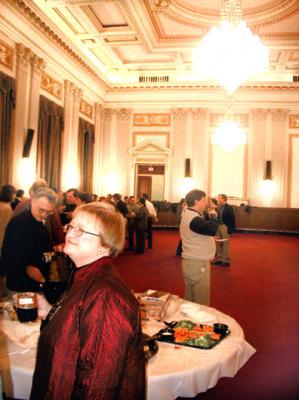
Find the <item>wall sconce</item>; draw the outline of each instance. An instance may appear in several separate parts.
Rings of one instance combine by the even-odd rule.
[[[265,178],[263,179],[268,180],[272,180],[272,162],[269,160],[266,161],[265,174]]]
[[[185,161],[185,178],[190,177],[191,177],[191,160],[190,158],[186,158]]]
[[[27,131],[26,138],[24,143],[22,157],[25,158],[29,157],[31,149],[34,133],[34,129],[28,128]]]

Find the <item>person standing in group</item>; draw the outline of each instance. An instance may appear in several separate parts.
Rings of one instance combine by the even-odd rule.
[[[227,203],[227,196],[224,194],[219,194],[217,198],[218,200],[218,214],[219,226],[217,234],[217,238],[221,239],[221,241],[216,241],[216,255],[214,264],[227,267],[230,266],[230,241],[231,235],[235,229],[235,219],[234,210],[232,206]]]
[[[119,212],[126,218],[128,213],[127,204],[122,200],[122,196],[118,193],[115,193],[113,196],[113,200],[115,205],[115,209]]]
[[[48,231],[53,242],[55,251],[62,251],[64,244],[64,239],[65,235],[64,234],[63,229],[57,208],[55,207],[52,213],[48,215],[48,216],[45,220],[47,227]],[[25,208],[29,210],[31,205],[32,199],[37,191],[41,188],[47,188],[49,187],[47,183],[44,179],[38,178],[32,185],[29,190],[30,198],[22,200],[13,211],[13,216],[17,215],[25,209]]]
[[[183,211],[186,206],[186,203],[185,198],[182,198],[179,203],[177,209],[177,217],[178,225],[180,225],[181,218],[182,214]],[[181,256],[182,252],[182,241],[180,237],[180,239],[177,248],[176,252],[176,256]]]
[[[19,188],[16,192],[16,196],[15,197],[11,202],[11,207],[13,211],[23,199],[24,195],[24,190],[20,189]]]
[[[1,252],[3,240],[6,228],[9,221],[13,213],[12,209],[11,204],[14,199],[16,195],[16,190],[14,186],[10,185],[3,185],[0,191],[0,264],[1,262]],[[0,299],[6,296],[6,282],[4,274],[0,274]]]
[[[206,208],[207,201],[205,192],[195,189],[186,194],[186,201],[187,207],[183,210],[180,225],[180,234],[182,241],[182,272],[185,284],[185,292],[184,299],[195,302],[200,304],[209,305],[210,301],[210,262],[214,257],[216,249],[214,238],[218,225],[217,217],[216,213],[211,212],[206,218],[203,213]]]
[[[149,200],[148,194],[144,193],[141,195],[143,196],[141,197],[145,199],[145,205],[149,212],[149,215],[147,223],[147,232],[148,248],[151,249],[152,247],[152,240],[153,230],[152,225],[153,227],[153,222],[155,222],[158,220],[157,217],[157,213],[155,208],[152,202],[150,201]]]
[[[145,234],[148,224],[149,212],[145,204],[145,200],[144,198],[140,198],[138,204],[139,207],[137,215],[135,217],[136,240],[136,253],[138,254],[142,254],[144,253],[145,241]]]
[[[36,190],[31,200],[30,206],[11,218],[7,226],[3,242],[1,262],[1,274],[7,276],[7,288],[12,291],[22,292],[31,291],[37,292],[41,291],[41,285],[49,279],[50,263],[47,258],[47,254],[53,251],[51,240],[45,221],[54,211],[56,203],[56,195],[50,188],[41,188]]]
[[[139,210],[139,206],[136,204],[136,200],[135,196],[130,196],[128,199],[127,209],[128,209],[127,219],[128,221],[127,225],[128,233],[128,251],[134,251],[134,238],[135,226],[135,222],[136,214],[137,216]]]
[[[37,352],[36,363],[30,400],[69,400],[73,399],[96,400],[145,400],[145,359],[143,349],[140,313],[137,301],[113,265],[113,258],[123,249],[125,238],[125,221],[121,214],[107,207],[102,203],[88,203],[74,210],[73,218],[66,228],[66,244],[64,250],[75,264],[74,274],[65,293],[52,308],[42,295],[38,295],[38,315],[43,319]]]

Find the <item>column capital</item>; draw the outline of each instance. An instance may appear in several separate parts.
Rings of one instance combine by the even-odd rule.
[[[31,58],[31,62],[32,70],[33,72],[41,75],[41,74],[45,69],[46,64],[43,58],[38,57],[37,55],[33,54]]]
[[[289,110],[287,109],[274,109],[270,110],[270,112],[271,115],[273,120],[278,121],[283,121],[287,119],[289,112]]]
[[[116,109],[116,113],[118,120],[130,120],[130,118],[134,110],[127,108]]]
[[[69,93],[73,93],[74,87],[75,86],[74,83],[68,80],[64,80],[64,87],[66,94],[67,92]]]
[[[115,110],[111,108],[103,108],[102,113],[104,119],[107,120],[111,120],[113,115],[115,114]]]
[[[188,111],[189,111],[188,109],[180,108],[173,108],[175,109],[171,109],[171,113],[174,119],[177,120],[185,120],[187,119]]]
[[[253,118],[257,120],[266,120],[268,113],[268,109],[256,108],[258,109],[252,109],[251,112]]]
[[[194,118],[197,119],[205,118],[206,117],[208,112],[207,109],[203,108],[192,108],[191,111]]]
[[[103,108],[102,104],[98,103],[94,103],[95,115],[96,118],[97,116],[101,117],[103,109]]]
[[[17,56],[18,64],[26,68],[29,68],[33,54],[30,49],[26,47],[22,44],[21,43],[17,43],[16,46],[16,52]]]

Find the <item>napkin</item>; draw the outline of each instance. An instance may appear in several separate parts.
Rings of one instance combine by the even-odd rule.
[[[184,315],[195,323],[210,324],[216,322],[217,322],[217,317],[203,310],[200,310],[200,306],[190,303],[182,303],[180,307],[180,312],[184,314]]]
[[[38,340],[40,333],[40,321],[33,322],[29,323],[21,323],[18,321],[13,321],[6,319],[0,319],[0,329],[8,339],[11,342],[17,346],[24,348],[36,348]]]

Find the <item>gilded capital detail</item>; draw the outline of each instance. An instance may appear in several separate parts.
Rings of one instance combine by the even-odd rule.
[[[18,65],[28,68],[30,65],[31,59],[33,54],[30,49],[26,47],[22,44],[21,43],[17,43],[16,45]]]
[[[185,120],[187,119],[188,111],[190,110],[181,108],[177,108],[175,109],[171,109],[172,117],[173,115],[174,120]]]
[[[287,119],[289,112],[289,110],[287,109],[274,109],[270,111],[272,118],[275,121],[283,121]]]
[[[40,74],[44,71],[45,67],[45,61],[41,58],[35,55],[33,55],[31,59],[32,72],[33,71],[35,73]]]
[[[253,118],[260,121],[265,120],[266,120],[268,113],[268,109],[253,109],[251,110],[252,116]]]
[[[206,117],[207,115],[207,109],[201,108],[192,108],[191,110],[192,114],[195,119],[201,119]]]
[[[122,108],[121,109],[117,109],[116,111],[118,120],[128,120],[126,121],[130,120],[130,118],[132,114],[132,109],[128,109]]]
[[[111,120],[113,115],[114,115],[115,111],[114,109],[110,108],[104,108],[103,111],[103,118],[108,121],[109,120]]]

